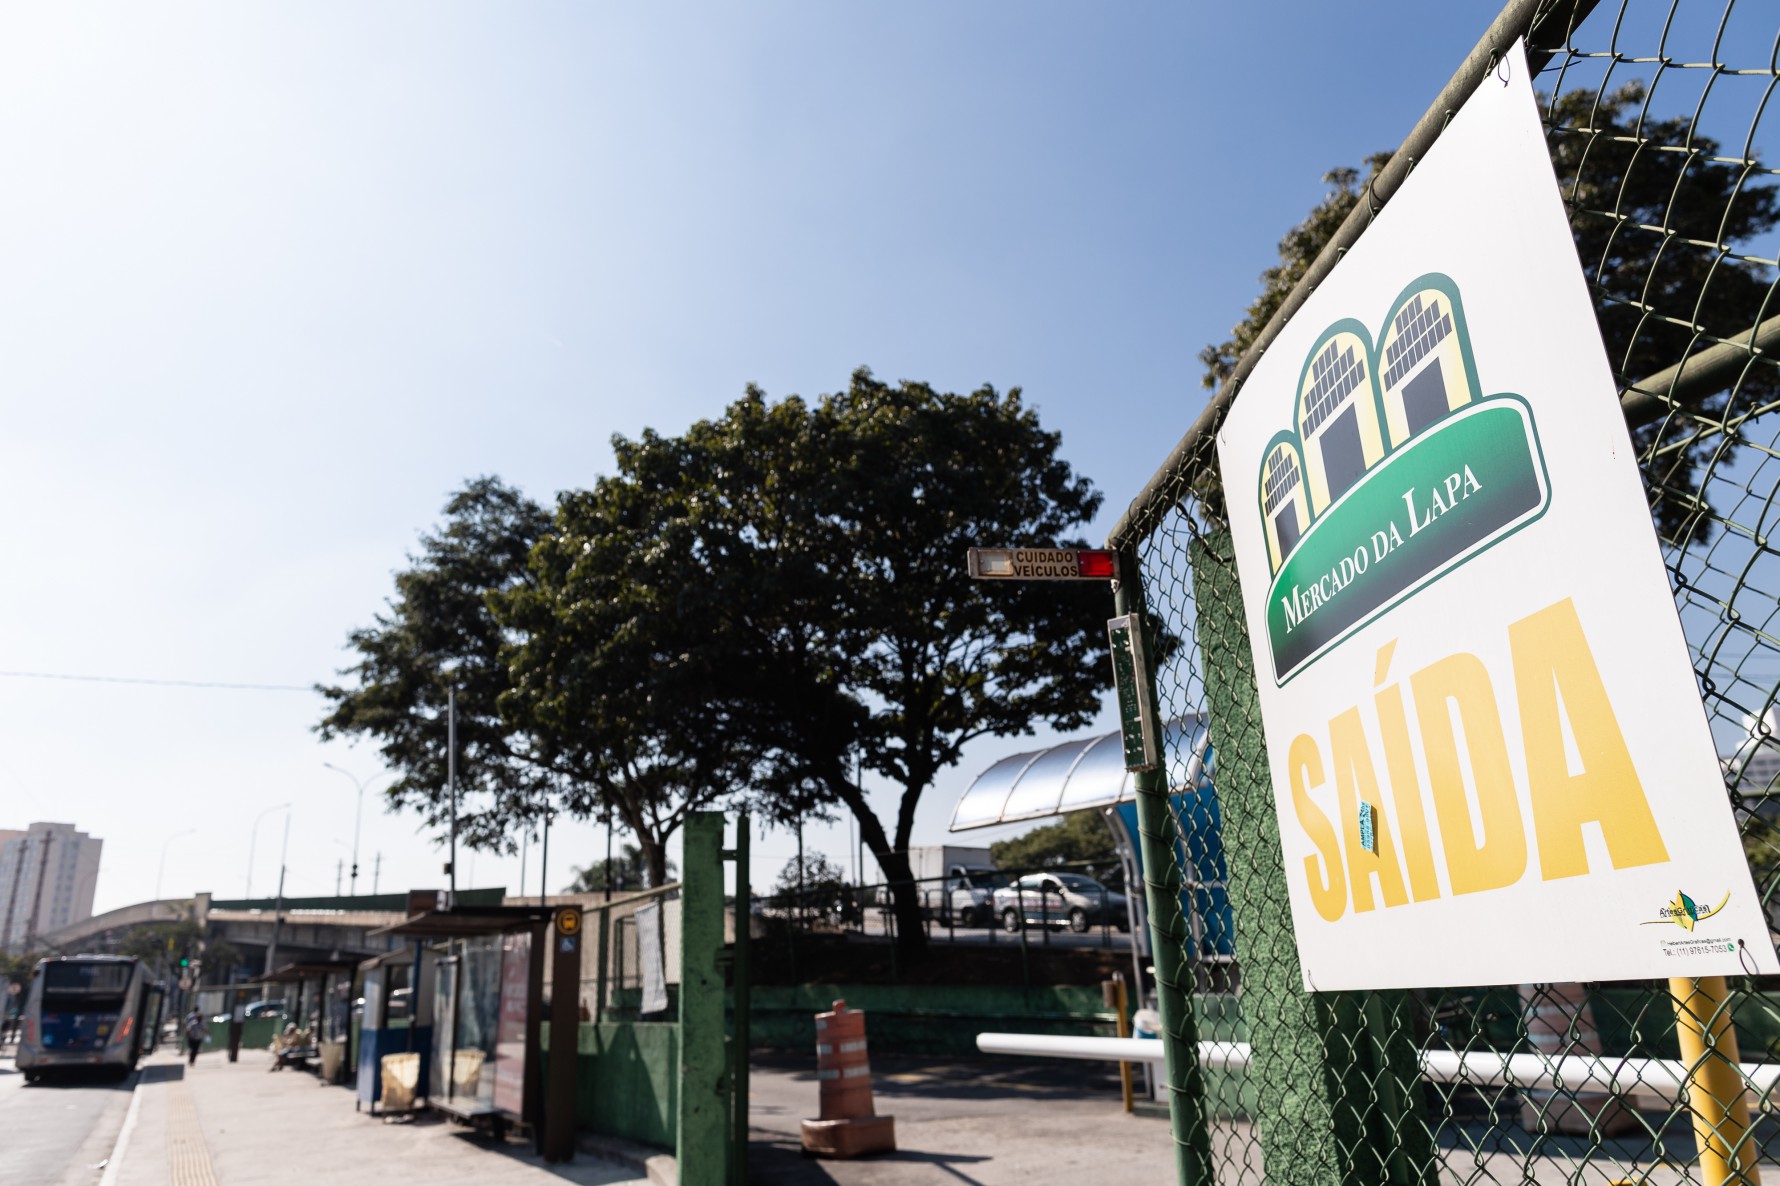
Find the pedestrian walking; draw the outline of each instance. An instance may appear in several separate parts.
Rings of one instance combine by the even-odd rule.
[[[184,1031],[188,1052],[188,1066],[194,1066],[200,1050],[208,1036],[209,1028],[199,1009],[195,1005],[184,1020]]]

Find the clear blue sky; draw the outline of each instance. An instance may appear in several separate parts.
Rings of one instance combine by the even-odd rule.
[[[790,3],[11,6],[0,19],[0,376],[4,644],[0,669],[300,685],[332,677],[347,632],[377,611],[406,552],[462,478],[496,472],[544,501],[609,469],[611,434],[681,429],[759,383],[775,396],[836,390],[856,365],[953,389],[1022,385],[1075,464],[1108,493],[1101,534],[1204,403],[1195,354],[1239,317],[1280,235],[1323,193],[1322,171],[1397,144],[1495,13],[1496,4]],[[353,831],[351,786],[320,763],[378,771],[370,746],[319,745],[313,695],[87,684],[0,678],[0,826],[67,819],[106,839],[99,908],[149,897],[165,847],[164,893],[242,892],[252,820],[271,805],[292,800],[290,892],[330,892]],[[439,851],[373,803],[364,816],[362,889],[381,851],[384,889],[438,883]],[[1016,741],[985,743],[929,797],[917,840],[939,840],[958,790]],[[566,827],[552,843],[552,885],[604,850],[595,830]],[[255,889],[271,890],[281,816],[260,827]],[[518,860],[464,860],[477,884],[517,884]],[[764,839],[756,881],[768,881],[793,843],[782,834]],[[839,856],[846,827],[809,841]]]

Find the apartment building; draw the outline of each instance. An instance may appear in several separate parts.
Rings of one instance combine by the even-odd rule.
[[[80,831],[69,823],[37,822],[22,830],[0,829],[0,949],[19,951],[28,949],[37,936],[91,916],[103,841]]]

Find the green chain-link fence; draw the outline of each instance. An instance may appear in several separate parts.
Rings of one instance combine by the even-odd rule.
[[[1206,714],[1216,761],[1205,775],[1186,752],[1169,752],[1165,770],[1139,782],[1181,1181],[1185,1183],[1656,1183],[1780,1181],[1780,1139],[1772,1074],[1780,1065],[1780,985],[1732,980],[1726,999],[1661,982],[1349,993],[1302,991],[1245,621],[1225,521],[1213,436],[1259,354],[1367,225],[1503,51],[1524,34],[1548,128],[1549,148],[1647,485],[1653,515],[1747,854],[1772,919],[1780,870],[1780,746],[1780,556],[1780,305],[1777,170],[1762,160],[1762,132],[1780,136],[1780,4],[1773,0],[1523,0],[1504,10],[1221,391],[1120,521],[1111,542],[1128,557],[1120,604],[1144,610],[1158,632],[1181,640],[1155,678],[1161,718]],[[1170,814],[1168,790],[1188,790],[1191,778],[1214,782],[1219,813]],[[1229,914],[1196,895],[1198,919],[1172,909],[1184,880],[1227,883]],[[1218,844],[1173,844],[1209,827],[1221,828],[1221,867],[1180,870],[1176,851],[1217,852]],[[1718,1096],[1739,1095],[1755,1122],[1748,1140],[1703,1091],[1710,1063]],[[1204,953],[1234,948],[1233,968]],[[1233,924],[1229,947],[1209,933]]]

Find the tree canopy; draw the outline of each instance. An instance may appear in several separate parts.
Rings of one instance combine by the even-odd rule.
[[[1769,233],[1780,220],[1780,192],[1771,185],[1751,184],[1747,170],[1725,158],[1718,141],[1693,129],[1691,114],[1659,119],[1646,110],[1646,85],[1634,80],[1597,98],[1592,91],[1576,90],[1560,96],[1553,109],[1551,147],[1558,183],[1572,212],[1571,227],[1611,363],[1622,384],[1636,383],[1682,360],[1694,344],[1746,334],[1772,302],[1772,268],[1726,254],[1721,245],[1747,243]],[[1678,423],[1643,425],[1635,434],[1647,481],[1664,495],[1653,504],[1659,530],[1671,543],[1705,542],[1713,525],[1697,511],[1708,506],[1702,470],[1709,460],[1724,466],[1737,446],[1734,437],[1694,430],[1698,421],[1719,422],[1730,400],[1729,390],[1692,394]],[[1739,397],[1744,407],[1760,406],[1780,394],[1780,378],[1772,368],[1751,368],[1742,381]],[[1682,446],[1653,459],[1651,446],[1659,437]],[[1658,144],[1685,151],[1652,150]]]
[[[357,686],[323,689],[334,707],[319,727],[325,735],[373,736],[400,777],[389,799],[443,817],[444,689],[457,687],[467,841],[497,846],[547,804],[575,816],[615,813],[634,834],[652,884],[666,876],[665,842],[693,809],[744,802],[770,819],[786,823],[843,808],[858,818],[863,839],[893,883],[906,880],[916,804],[972,739],[1085,726],[1101,703],[1104,588],[1071,584],[987,586],[964,577],[963,556],[973,543],[1081,546],[1073,534],[1098,511],[1101,496],[1059,456],[1060,442],[1014,389],[948,393],[918,382],[885,383],[861,368],[842,392],[774,401],[752,386],[720,415],[673,437],[652,431],[614,441],[616,472],[586,489],[561,493],[553,517],[494,478],[476,479],[451,498],[442,527],[424,537],[384,614],[350,638]],[[855,774],[861,768],[895,789],[894,812],[881,819]],[[904,942],[922,941],[912,885],[896,895]]]
[[[992,859],[999,868],[1010,870],[1043,868],[1084,867],[1084,871],[1104,881],[1116,880],[1121,868],[1116,846],[1106,821],[1095,811],[1078,811],[1063,816],[1058,822],[1037,827],[1019,836],[993,842],[990,847]]]
[[[749,771],[754,792],[786,817],[836,803],[857,817],[864,841],[892,882],[906,881],[916,805],[973,738],[1083,727],[1100,705],[1103,588],[1013,583],[988,588],[961,573],[966,548],[981,543],[1081,545],[1072,535],[1100,506],[1100,496],[1059,457],[1060,438],[1044,429],[1017,389],[946,393],[921,383],[885,384],[862,368],[846,389],[810,403],[793,396],[775,403],[753,387],[719,419],[701,422],[677,439],[651,434],[619,445],[620,477],[635,521],[648,521],[661,544],[632,571],[658,591],[645,632],[663,657],[656,707],[699,714],[702,744],[720,747],[727,761]],[[881,819],[855,778],[854,761],[897,790],[894,814]],[[912,887],[897,898],[905,939],[921,942]]]
[[[602,859],[574,869],[574,878],[563,893],[583,893],[637,890],[650,884],[649,873],[642,848],[634,844],[624,844],[619,855],[608,860]],[[670,862],[664,870],[664,876],[671,879],[673,868]]]
[[[389,805],[418,810],[431,828],[443,827],[451,812],[447,789],[447,691],[456,692],[460,842],[474,847],[512,849],[516,823],[533,817],[563,781],[537,760],[534,739],[503,716],[498,701],[509,686],[506,629],[495,614],[491,598],[526,581],[531,550],[551,524],[547,512],[497,477],[471,479],[447,501],[443,526],[420,538],[420,550],[394,578],[395,594],[371,626],[351,632],[347,643],[358,659],[343,672],[354,684],[318,688],[332,708],[316,728],[322,737],[374,738],[385,764],[398,775],[384,792]]]

